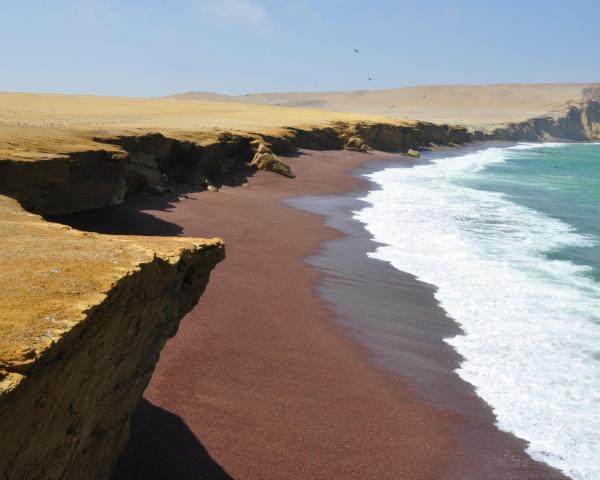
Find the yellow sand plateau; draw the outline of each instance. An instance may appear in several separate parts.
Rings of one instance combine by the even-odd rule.
[[[294,93],[273,93],[255,94],[232,97],[201,92],[192,92],[168,97],[190,100],[228,102],[238,102],[308,108],[317,108],[333,111],[351,111],[398,118],[411,118],[438,123],[455,123],[476,127],[521,121],[547,113],[554,108],[570,101],[582,98],[584,89],[594,87],[598,88],[600,84],[499,84],[495,85],[431,85],[381,90],[338,92]]]

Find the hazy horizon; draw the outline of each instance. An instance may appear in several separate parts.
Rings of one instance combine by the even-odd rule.
[[[406,89],[426,87],[482,87],[505,86],[525,86],[548,85],[600,85],[600,80],[598,81],[564,82],[521,82],[511,82],[497,83],[493,82],[487,83],[448,83],[450,84],[440,83],[418,84],[384,88],[345,89],[333,90],[299,90],[295,91],[285,90],[281,90],[246,92],[245,94],[231,94],[215,91],[197,90],[193,90],[186,92],[175,92],[166,96],[181,93],[201,93],[222,95],[231,96],[237,96],[273,93],[342,93],[380,91]]]
[[[384,88],[371,88],[339,90],[312,90],[296,91],[284,90],[260,91],[248,92],[243,94],[227,93],[217,91],[195,90],[170,92],[163,95],[134,95],[86,92],[82,93],[72,92],[60,92],[37,90],[39,91],[23,90],[0,90],[3,93],[25,94],[30,93],[44,95],[52,95],[95,96],[145,98],[161,98],[189,93],[209,94],[228,96],[232,97],[250,95],[273,94],[326,94],[330,93],[335,94],[342,93],[391,91],[405,89],[428,87],[485,87],[502,86],[571,85],[600,85],[600,81],[581,82],[550,82],[528,83],[519,83],[513,82],[499,83],[471,84],[467,83],[457,84],[426,84],[412,85]]]

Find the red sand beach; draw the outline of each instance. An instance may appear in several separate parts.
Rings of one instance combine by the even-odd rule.
[[[325,225],[321,216],[291,207],[279,200],[305,195],[325,195],[364,188],[366,184],[348,172],[371,159],[389,160],[398,158],[388,154],[353,154],[346,152],[310,152],[288,160],[298,177],[292,180],[261,171],[250,178],[250,186],[223,187],[219,193],[192,193],[183,201],[136,197],[124,206],[66,219],[66,223],[105,231],[196,236],[221,236],[226,240],[227,259],[218,266],[200,303],[182,322],[179,332],[167,345],[132,424],[131,438],[117,467],[116,479],[491,479],[563,479],[559,473],[530,459],[523,451],[524,443],[494,428],[492,412],[450,371],[457,360],[440,339],[456,329],[435,304],[432,288],[348,248],[338,257],[321,253],[313,259],[335,276],[336,262],[351,265],[353,256],[369,262],[364,274],[342,279],[343,292],[304,259],[317,253],[323,241],[344,237],[339,231]],[[388,288],[385,301],[374,301],[367,310],[360,309],[360,291],[381,292]],[[402,325],[376,323],[378,318],[393,320],[402,309]],[[375,274],[380,280],[369,284]],[[452,399],[444,401],[446,390]]]

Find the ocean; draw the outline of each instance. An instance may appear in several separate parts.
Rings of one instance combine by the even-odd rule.
[[[600,479],[600,144],[569,144],[547,143],[488,148],[459,155],[432,154],[429,162],[409,168],[389,168],[367,175],[379,187],[362,198],[368,206],[354,213],[378,244],[368,256],[389,262],[394,267],[437,287],[436,297],[446,312],[460,324],[463,334],[445,340],[465,358],[456,373],[475,387],[477,394],[493,408],[499,428],[526,440],[531,457],[559,469],[575,480]]]

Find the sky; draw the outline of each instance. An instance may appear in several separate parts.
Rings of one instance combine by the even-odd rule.
[[[463,84],[573,82],[600,82],[600,0],[419,0],[71,0],[0,0],[0,91],[17,91],[137,96],[159,96],[189,91],[209,91],[230,94],[282,91],[328,91],[389,88],[423,84]]]

